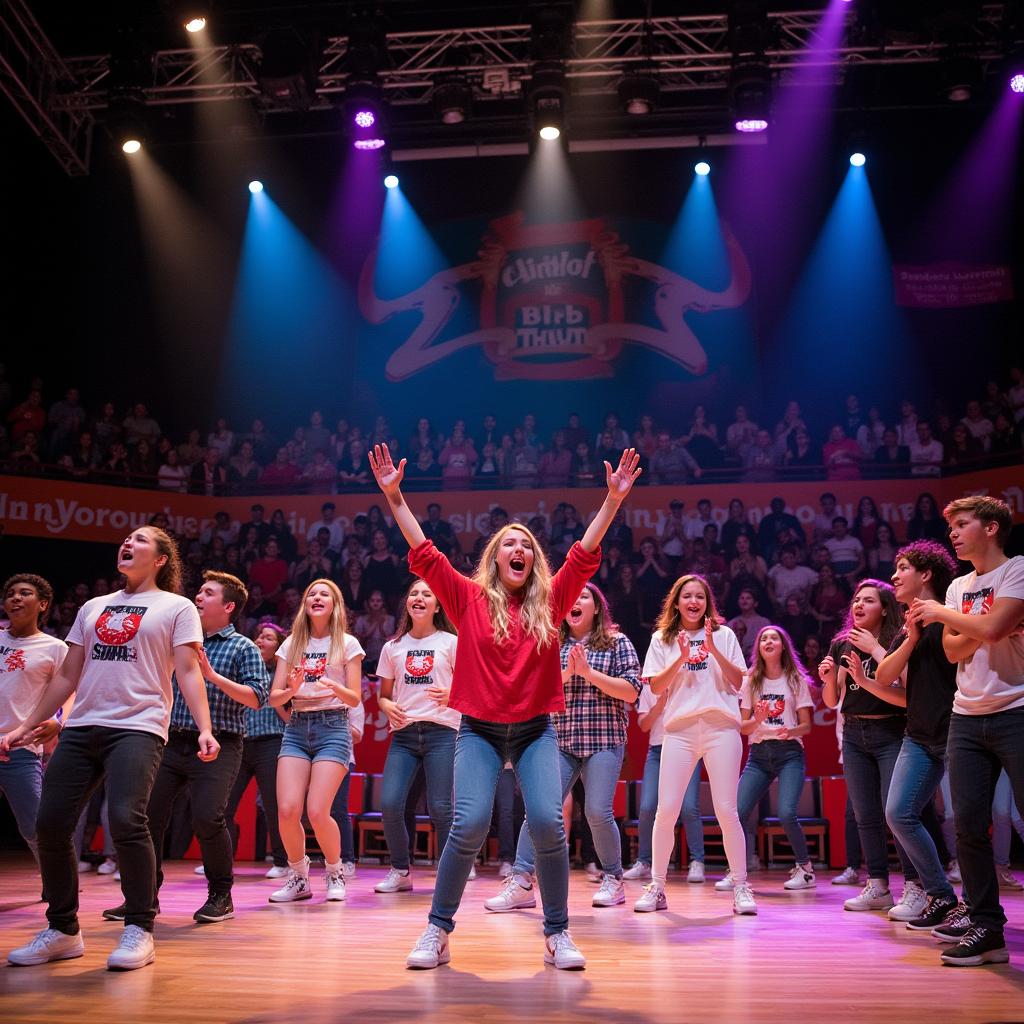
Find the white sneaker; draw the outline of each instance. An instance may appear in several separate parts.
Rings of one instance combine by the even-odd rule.
[[[588,881],[596,884],[600,883],[602,876],[602,872],[599,866],[594,862],[588,862],[584,868]]]
[[[592,901],[593,907],[608,907],[623,904],[625,900],[625,892],[624,885],[621,879],[606,873],[603,877],[600,887],[594,895]]]
[[[734,883],[731,871],[725,876],[714,883],[714,888],[719,891],[730,891],[734,889]]]
[[[859,876],[857,870],[851,867],[846,867],[842,872],[831,880],[831,884],[836,885],[846,885],[855,886],[860,884]]]
[[[55,961],[81,957],[85,950],[82,934],[69,935],[51,928],[46,928],[38,933],[29,943],[13,950],[8,954],[8,961],[12,964],[23,966],[35,965]]]
[[[328,872],[326,876],[326,901],[344,901],[346,898],[346,881],[342,870],[335,872]]]
[[[663,888],[657,883],[653,881],[645,886],[641,896],[634,905],[634,911],[640,913],[654,912],[661,910],[667,910],[667,899]]]
[[[546,937],[545,943],[544,962],[554,966],[558,969],[569,970],[580,970],[586,967],[586,959],[576,946],[568,930],[565,930]]]
[[[93,863],[85,860],[80,860],[77,867],[78,873],[88,873],[93,871],[94,867]]]
[[[757,909],[751,886],[745,881],[736,883],[734,890],[734,914],[741,915],[757,915]]]
[[[124,929],[119,944],[108,958],[107,967],[113,970],[134,970],[152,963],[156,958],[153,934],[138,926],[128,924]]]
[[[342,861],[342,872],[346,880],[356,877],[356,864],[351,861]]]
[[[312,898],[312,892],[309,879],[307,874],[300,874],[292,869],[288,869],[288,877],[284,886],[270,894],[268,902],[280,903],[304,900]]]
[[[897,904],[887,911],[890,920],[906,922],[918,918],[923,914],[928,902],[928,896],[919,882],[911,881],[906,883],[901,897]]]
[[[791,890],[798,890],[812,888],[816,888],[816,881],[811,864],[809,863],[802,865],[796,864],[792,870],[789,878],[784,884],[784,889]]]
[[[511,862],[506,861],[502,861],[499,866],[498,873],[498,877],[504,879],[510,877],[513,872],[513,866]]]
[[[469,874],[467,878],[468,881],[476,880],[477,876],[477,867],[475,861],[472,866]]]
[[[289,869],[285,866],[273,865],[266,873],[264,877],[270,879],[275,879],[287,876]]]
[[[687,879],[687,883],[702,884],[706,881],[704,861],[692,860],[689,865]]]
[[[100,875],[113,875],[117,870],[117,862],[112,858],[106,858],[99,866],[96,872]]]
[[[946,874],[947,880],[952,884],[958,884],[962,883],[962,877],[958,861],[959,860],[955,859],[950,862]]]
[[[1008,866],[999,866],[997,869],[998,885],[1000,889],[1009,890],[1019,890],[1024,889],[1024,885],[1012,872]]]
[[[506,912],[524,908],[533,908],[537,906],[535,893],[533,887],[527,888],[520,884],[514,874],[507,879],[502,891],[484,902],[485,908],[493,912]]]
[[[194,874],[202,876],[205,876],[205,866],[201,864],[194,869]]]
[[[858,896],[848,899],[844,903],[844,908],[849,911],[889,910],[894,904],[894,900],[886,882],[880,879],[869,879]]]
[[[435,925],[429,924],[419,938],[407,958],[407,967],[415,969],[431,969],[450,961],[450,953],[447,933]]]
[[[121,873],[119,869],[115,871],[112,877],[114,881],[121,882]]]
[[[650,865],[642,861],[637,861],[630,867],[624,871],[623,878],[629,880],[650,880],[651,876],[651,869]]]
[[[412,890],[413,886],[410,869],[404,871],[391,867],[384,879],[376,885],[374,891],[378,893],[389,893]]]

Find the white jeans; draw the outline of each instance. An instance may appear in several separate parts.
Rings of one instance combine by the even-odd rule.
[[[659,801],[653,829],[653,854],[652,877],[655,882],[664,887],[669,862],[675,841],[675,826],[686,790],[697,762],[703,758],[710,782],[715,815],[722,830],[724,847],[733,879],[738,883],[746,880],[746,847],[744,833],[737,812],[737,794],[742,754],[742,742],[738,726],[708,723],[702,716],[674,731],[666,732],[662,746],[659,782]]]

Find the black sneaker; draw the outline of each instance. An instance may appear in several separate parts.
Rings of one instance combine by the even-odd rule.
[[[102,912],[103,919],[118,922],[124,922],[126,914],[126,905],[124,903],[114,908],[110,908]],[[156,907],[156,912],[160,914],[160,906],[158,901]]]
[[[922,931],[929,931],[943,924],[952,911],[958,906],[955,896],[931,896],[923,912],[919,917],[909,920],[906,925],[909,930]]]
[[[201,923],[210,923],[224,921],[234,917],[234,913],[232,899],[230,893],[218,894],[210,892],[206,902],[193,916],[194,920]]]
[[[932,929],[932,935],[941,941],[955,943],[959,942],[970,928],[971,924],[967,905],[961,902],[950,912],[942,924]]]
[[[1009,953],[1006,947],[1003,932],[976,925],[970,928],[959,942],[941,954],[941,959],[944,963],[955,966],[977,966],[985,964],[1009,963]]]

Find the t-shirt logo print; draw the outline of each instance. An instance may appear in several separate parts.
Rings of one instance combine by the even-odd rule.
[[[761,699],[767,708],[767,716],[764,724],[776,726],[780,726],[784,725],[785,694],[764,694]]]
[[[25,652],[21,649],[15,649],[7,651],[3,664],[3,672],[12,672],[25,670],[26,664]]]
[[[434,652],[430,650],[412,650],[407,653],[405,663],[406,683],[413,685],[429,684],[434,664]]]
[[[964,593],[961,600],[961,610],[963,614],[990,614],[994,601],[994,588],[986,587],[976,591]]]
[[[709,653],[702,639],[698,640],[690,639],[690,649],[687,660],[687,665],[690,670],[695,670],[706,668],[708,663]]]
[[[306,652],[303,659],[304,681],[308,683],[318,682],[321,677],[325,674],[327,661],[327,657],[326,653],[316,652]]]
[[[146,609],[138,607],[116,606],[107,606],[97,620],[95,631],[98,638],[103,644],[114,646],[122,646],[130,642],[137,634]]]

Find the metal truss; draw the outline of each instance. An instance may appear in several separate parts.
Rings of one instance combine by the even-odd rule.
[[[731,66],[727,16],[711,15],[578,22],[574,25],[572,50],[564,64],[575,96],[612,95],[625,73],[633,69],[657,76],[664,94],[722,89]],[[0,87],[69,174],[87,174],[89,141],[95,113],[108,105],[110,55],[60,57],[22,0],[0,0]],[[426,107],[437,82],[459,72],[471,83],[477,101],[485,105],[518,96],[531,76],[530,25],[513,25],[389,33],[387,37],[388,59],[377,77],[392,107]],[[288,108],[274,104],[260,88],[258,76],[261,52],[256,44],[161,50],[151,56],[149,81],[140,84],[148,106],[250,100],[266,113],[285,112]],[[948,46],[933,40],[880,42],[863,41],[852,31],[836,52],[821,56],[821,63],[842,70],[859,65],[887,66],[933,64],[943,60]],[[768,14],[770,46],[764,59],[784,84],[795,65],[809,61],[822,11],[781,11]],[[981,4],[965,38],[956,41],[960,51],[966,48],[985,65],[1003,59],[1006,43],[1001,34],[1005,4]],[[321,52],[313,110],[332,108],[346,88],[347,37],[331,37]],[[857,24],[855,11],[848,14],[848,29]]]

